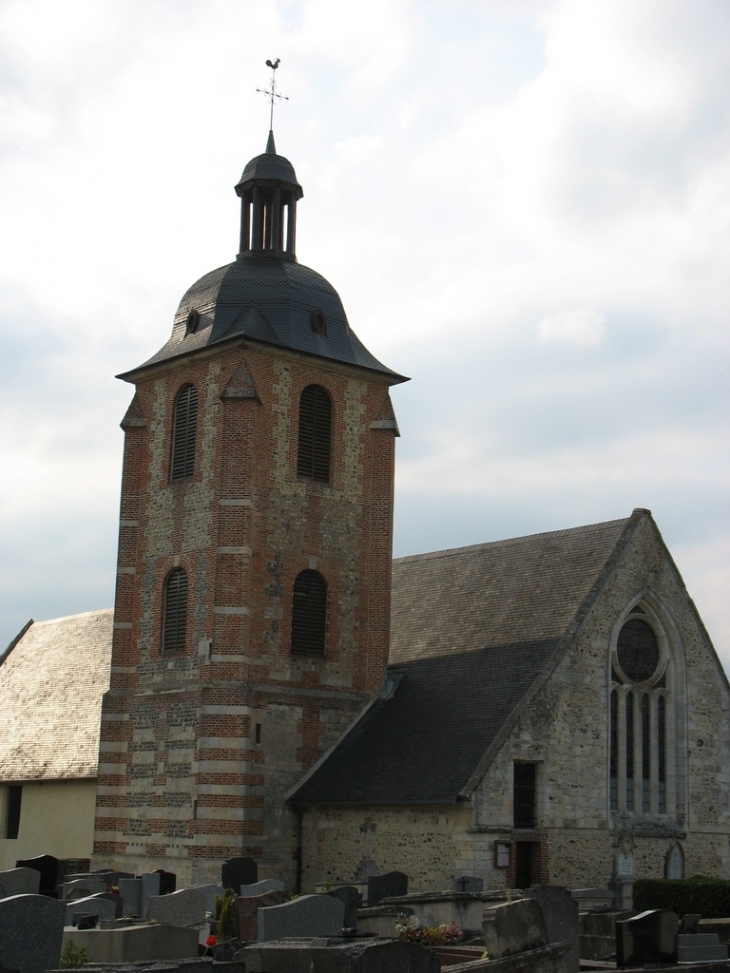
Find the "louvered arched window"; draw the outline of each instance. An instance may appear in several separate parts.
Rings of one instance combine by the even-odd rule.
[[[184,652],[185,648],[188,583],[186,572],[179,568],[174,568],[165,580],[163,606],[163,627],[162,648],[164,653]]]
[[[291,652],[297,655],[325,655],[325,648],[327,605],[327,586],[325,580],[317,571],[305,570],[299,574],[294,583],[293,592]]]
[[[171,481],[178,481],[191,477],[194,472],[198,397],[197,390],[192,384],[186,384],[180,390],[177,395],[174,408],[173,437],[171,471]]]
[[[319,482],[330,483],[330,473],[332,420],[332,402],[327,391],[319,385],[310,385],[303,390],[300,400],[299,422],[298,462],[297,469],[298,474]]]

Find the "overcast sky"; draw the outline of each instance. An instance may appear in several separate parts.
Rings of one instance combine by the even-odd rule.
[[[393,391],[402,437],[397,443],[396,556],[629,516],[634,507],[650,507],[726,666],[730,670],[730,472],[728,355],[730,179],[730,5],[727,0],[369,1],[310,0],[0,0],[0,333],[2,361],[2,554],[0,650],[26,622],[112,605],[123,433],[118,429],[133,389],[113,376],[142,362],[165,343],[180,296],[196,278],[236,256],[239,208],[233,188],[247,160],[264,150],[268,126],[266,58],[281,57],[278,85],[291,98],[276,111],[277,150],[293,162],[305,194],[298,211],[298,259],[325,275],[341,294],[352,327],[376,357],[413,380]]]

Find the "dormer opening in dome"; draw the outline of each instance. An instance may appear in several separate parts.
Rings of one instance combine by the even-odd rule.
[[[277,154],[273,131],[270,131],[265,153],[252,159],[246,166],[239,182],[235,188],[241,200],[241,229],[239,258],[247,254],[271,250],[281,257],[296,261],[296,204],[303,194],[292,165],[287,159]]]

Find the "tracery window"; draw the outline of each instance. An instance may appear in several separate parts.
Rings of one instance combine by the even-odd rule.
[[[192,384],[186,384],[179,391],[176,397],[174,408],[172,450],[170,480],[179,481],[190,477],[194,474],[198,397],[197,389]]]
[[[657,634],[645,610],[636,604],[621,626],[612,655],[612,680],[610,697],[609,762],[609,801],[611,810],[655,815],[667,813],[667,776],[669,691],[667,687],[667,666],[670,660],[663,655]]]
[[[164,653],[175,653],[184,652],[186,632],[188,582],[186,572],[180,568],[175,568],[168,575],[165,582],[163,601],[163,620],[162,649]]]
[[[298,474],[319,482],[330,483],[332,422],[332,401],[327,391],[319,385],[310,385],[304,389],[300,397],[298,453],[297,470]]]
[[[323,577],[315,570],[305,570],[298,575],[293,586],[291,653],[297,655],[324,656],[326,639],[327,597],[327,586]]]

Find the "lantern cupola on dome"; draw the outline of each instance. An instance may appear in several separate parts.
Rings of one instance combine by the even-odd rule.
[[[270,130],[265,153],[248,162],[235,191],[241,199],[241,228],[239,257],[245,254],[267,251],[289,259],[296,260],[296,206],[303,193],[290,160],[276,154],[274,132]]]

